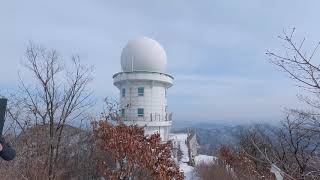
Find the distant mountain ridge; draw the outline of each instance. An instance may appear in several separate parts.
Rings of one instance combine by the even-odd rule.
[[[230,124],[210,123],[185,123],[179,126],[174,126],[172,132],[187,132],[191,130],[195,132],[197,136],[197,140],[200,146],[200,153],[212,155],[216,155],[214,153],[217,149],[223,145],[235,145],[238,141],[237,137],[242,129],[253,128],[254,126],[258,126],[265,129],[271,129],[276,126],[272,124],[263,123],[257,124],[249,123],[237,125]]]

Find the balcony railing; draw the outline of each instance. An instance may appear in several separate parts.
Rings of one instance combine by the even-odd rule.
[[[120,117],[121,120],[131,120],[148,121],[172,121],[172,113],[167,113],[164,115],[163,115],[156,113],[151,113],[148,115],[149,114],[144,114],[144,116],[139,116],[136,114],[127,114],[123,117]]]

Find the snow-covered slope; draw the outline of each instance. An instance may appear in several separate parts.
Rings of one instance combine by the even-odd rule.
[[[186,144],[187,136],[187,134],[171,134],[171,138],[170,139],[174,141],[180,148],[182,152],[182,157],[179,163],[180,169],[184,172],[184,176],[185,174],[187,180],[192,179],[193,175],[193,167],[188,165],[187,163],[189,162],[188,152],[188,148]]]
[[[176,143],[180,148],[182,152],[182,157],[179,163],[180,169],[184,172],[185,178],[185,180],[195,180],[199,179],[195,176],[194,169],[194,167],[188,165],[189,159],[188,154],[188,150],[187,143],[186,145],[188,135],[183,133],[179,133],[181,134],[171,134],[171,138],[170,139]],[[207,163],[211,162],[216,159],[216,157],[198,154],[195,158],[195,161],[196,165],[200,163]]]

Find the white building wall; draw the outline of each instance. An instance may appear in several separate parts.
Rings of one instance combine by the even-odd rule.
[[[132,73],[131,72],[129,76],[125,73],[119,76],[118,79],[114,76],[115,80],[114,84],[119,88],[120,94],[120,109],[124,109],[125,113],[123,118],[127,124],[137,124],[140,126],[145,126],[145,132],[147,135],[159,132],[162,140],[166,141],[168,140],[171,124],[171,119],[169,119],[169,112],[167,112],[167,108],[166,89],[172,85],[170,80],[168,83],[166,77],[161,77],[162,76],[166,76],[168,75],[155,74],[154,78],[148,73],[145,75],[150,76],[146,79],[143,79],[143,74],[139,73],[139,75]],[[144,96],[138,96],[138,87],[144,87]],[[144,108],[144,117],[138,117],[138,108]],[[122,97],[122,89],[125,89],[125,97]],[[159,78],[163,80],[158,81]]]
[[[153,86],[151,82],[132,82],[124,84],[119,88],[126,90],[126,96],[122,98],[122,94],[120,94],[120,107],[126,109],[126,114],[128,119],[135,119],[137,112],[136,112],[138,108],[144,108],[144,111],[145,115],[150,114],[158,115],[162,117],[164,117],[166,113],[165,110],[166,106],[165,89],[166,88],[155,85],[154,84]],[[144,96],[138,96],[138,88],[140,87],[144,87]],[[145,118],[151,118],[146,116],[145,116]],[[157,117],[158,120],[161,117]],[[134,115],[133,117],[131,116]]]

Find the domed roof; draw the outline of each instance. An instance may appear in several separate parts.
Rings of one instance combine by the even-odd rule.
[[[121,65],[123,72],[140,71],[163,72],[165,72],[167,60],[165,51],[160,44],[156,41],[152,39],[145,37],[144,37],[131,41],[129,41],[127,45],[123,48],[121,55]]]

